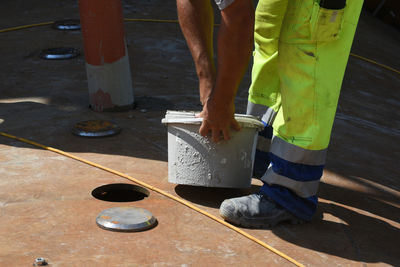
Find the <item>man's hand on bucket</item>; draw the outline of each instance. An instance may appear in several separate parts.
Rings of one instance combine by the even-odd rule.
[[[234,117],[234,113],[235,107],[233,101],[229,104],[223,103],[227,101],[218,101],[211,97],[209,97],[204,105],[201,113],[196,116],[203,118],[203,121],[199,131],[200,134],[205,137],[211,137],[213,142],[217,143],[221,140],[230,140],[231,137],[230,132],[230,128],[239,131],[241,128],[239,124]]]

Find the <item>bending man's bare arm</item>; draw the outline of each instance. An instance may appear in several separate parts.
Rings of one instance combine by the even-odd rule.
[[[213,59],[213,39],[214,15],[211,3],[209,0],[176,0],[179,22],[194,62],[199,83],[200,101],[204,105],[206,97],[207,99],[211,91],[214,86],[216,71]]]
[[[218,32],[217,69],[216,81],[210,95],[206,100],[201,114],[199,115],[204,118],[200,130],[200,134],[206,136],[210,134],[214,142],[219,142],[221,135],[226,140],[230,140],[230,127],[239,130],[240,126],[234,118],[235,107],[234,102],[238,87],[248,64],[253,45],[254,17],[254,8],[251,0],[234,0],[236,1],[221,11],[221,25]]]

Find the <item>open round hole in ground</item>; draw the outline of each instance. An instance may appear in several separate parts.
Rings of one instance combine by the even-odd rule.
[[[148,190],[142,187],[135,185],[131,184],[119,183],[109,184],[105,185],[95,188],[92,192],[92,196],[100,200],[114,202],[130,202],[142,200],[150,194]]]

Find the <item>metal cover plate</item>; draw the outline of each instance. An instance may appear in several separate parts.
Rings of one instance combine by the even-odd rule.
[[[142,208],[128,207],[115,207],[113,208],[107,209],[101,212],[96,219],[96,222],[99,227],[106,230],[124,232],[134,232],[147,230],[157,225],[157,219],[148,211]]]
[[[76,57],[80,55],[80,51],[78,49],[74,48],[63,47],[59,47],[57,48],[52,48],[43,50],[40,54],[40,58],[50,60],[69,59]]]
[[[75,124],[72,130],[73,134],[80,136],[87,137],[103,137],[110,136],[118,134],[121,130],[119,126],[118,126],[114,123],[109,121],[99,120],[89,120],[87,121],[79,122]]]
[[[59,20],[54,22],[52,26],[54,29],[66,31],[80,30],[81,29],[80,20],[76,19],[68,19],[64,20]]]

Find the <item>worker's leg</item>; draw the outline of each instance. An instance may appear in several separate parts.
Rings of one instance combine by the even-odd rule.
[[[255,50],[253,54],[252,83],[249,90],[249,98],[248,113],[261,116],[263,121],[267,124],[271,125],[275,116],[279,109],[280,105],[280,87],[278,71],[278,54],[279,38],[281,31],[282,24],[286,11],[288,0],[260,0],[257,6],[255,16],[255,27],[254,34]]]
[[[265,125],[265,129],[259,133],[258,138],[254,168],[254,176],[259,178],[264,174],[268,167],[270,162],[269,150],[272,136],[272,123],[280,106],[280,94],[278,70],[278,52],[279,38],[288,0],[262,0],[258,2],[255,16],[254,39],[254,43],[255,49],[253,55],[252,83],[249,92],[249,101],[246,113],[261,117]]]
[[[316,210],[318,185],[322,174],[341,87],[342,82],[363,1],[359,0],[348,0],[345,8],[336,10],[322,8],[315,2],[311,0],[304,0],[299,11],[294,10],[293,17],[289,13],[285,19],[279,50],[280,54],[278,66],[279,70],[282,99],[282,105],[274,122],[274,136],[271,146],[271,165],[262,179],[266,184],[261,191],[295,215],[305,220],[310,220]],[[309,22],[302,24],[303,18],[308,13]]]
[[[338,10],[329,10],[322,8],[313,0],[290,0],[288,6],[280,37],[278,62],[279,78],[279,84],[281,95],[281,106],[273,123],[274,131],[270,151],[271,163],[263,177],[264,184],[257,198],[253,195],[226,201],[221,205],[221,213],[226,219],[238,224],[251,227],[257,227],[273,225],[284,220],[291,220],[295,222],[293,215],[304,220],[310,220],[315,212],[317,203],[317,191],[323,168],[341,85],[363,0],[350,0],[344,9]],[[253,104],[264,104],[257,101]]]
[[[214,16],[210,0],[177,0],[177,7],[179,22],[183,33],[194,61],[199,82],[200,99],[203,105],[205,100],[209,95],[214,84],[216,72],[213,57],[213,38]]]
[[[261,117],[265,125],[265,129],[259,133],[254,166],[254,176],[259,178],[264,174],[269,165],[270,161],[269,151],[272,134],[272,123],[280,107],[280,91],[278,69],[278,52],[279,38],[282,24],[286,11],[288,0],[260,0],[257,6],[255,17],[255,30],[254,34],[255,48],[253,55],[252,83],[249,92],[249,100],[247,113],[256,116]]]

